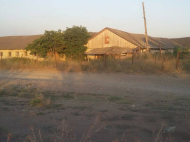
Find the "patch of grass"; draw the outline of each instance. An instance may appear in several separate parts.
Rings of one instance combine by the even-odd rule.
[[[76,116],[78,116],[82,115],[78,112],[73,112],[75,113],[71,113]]]
[[[153,135],[153,131],[149,129],[145,128],[142,128],[142,132],[144,132],[148,137],[152,137]]]
[[[81,111],[85,110],[88,110],[93,108],[89,106],[72,106],[74,107],[69,107],[76,110],[76,109],[79,110],[83,110]]]
[[[57,118],[55,119],[59,121],[68,120],[68,118],[66,117],[59,117],[61,118]]]
[[[83,101],[98,101],[96,99],[91,96],[77,96],[76,100]]]
[[[3,107],[2,110],[6,111],[10,111],[11,109],[8,107]]]
[[[139,112],[139,109],[135,108],[128,109],[132,112]]]
[[[184,101],[189,102],[190,100],[190,98],[188,97],[178,97],[174,100],[179,101]]]
[[[157,120],[157,118],[153,116],[146,116],[145,118],[144,116],[144,120],[147,122],[151,122],[150,123],[158,121]]]
[[[135,120],[133,119],[137,116],[136,115],[130,114],[126,114],[120,117],[122,118],[120,119],[125,120]]]
[[[49,109],[56,109],[61,107],[63,105],[61,104],[50,104],[52,105],[48,105],[44,108]]]
[[[72,95],[68,94],[62,94],[62,98],[68,100],[74,99],[76,98]]]
[[[46,114],[42,112],[41,112],[37,112],[35,113],[37,116],[44,115]]]
[[[43,97],[44,96],[40,94],[40,95],[35,96],[32,100],[31,98],[30,105],[31,106],[38,107],[42,107],[46,106],[46,107],[50,105],[51,105],[51,100],[50,99],[46,99]]]
[[[0,125],[0,135],[7,135],[9,132],[10,131],[6,128]]]
[[[125,99],[117,96],[111,96],[106,99],[111,102],[116,102],[124,100]]]
[[[161,117],[161,119],[169,120],[173,120],[174,118],[174,114],[166,113],[164,113]]]
[[[131,102],[123,100],[123,101],[118,102],[118,104],[127,105],[131,104]]]
[[[120,130],[124,130],[124,131],[131,128],[131,126],[126,124],[115,124],[115,128]]]
[[[87,114],[86,113],[86,117],[90,118],[95,117],[95,115],[91,113]]]
[[[108,112],[108,110],[106,109],[101,110],[99,111],[101,112],[105,113],[103,112]]]
[[[105,121],[116,121],[120,120],[120,117],[117,115],[116,115],[102,119]]]
[[[52,126],[43,126],[41,130],[44,132],[49,133],[54,133],[56,130],[57,129]]]

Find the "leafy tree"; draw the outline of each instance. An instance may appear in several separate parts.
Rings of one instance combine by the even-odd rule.
[[[86,51],[87,47],[84,45],[87,44],[88,40],[90,37],[90,35],[87,30],[86,27],[78,26],[74,26],[71,28],[67,28],[65,32],[64,33],[64,39],[66,47],[65,52],[64,51],[66,58],[68,58],[76,60],[79,60],[80,59],[81,61],[84,56],[84,52]]]
[[[41,57],[45,57],[47,54],[47,52],[52,51],[55,55],[55,51],[56,52],[60,54],[63,54],[65,46],[64,41],[64,39],[63,32],[60,30],[56,31],[45,31],[44,35],[37,39],[32,42],[32,43],[27,46],[26,50],[31,52],[31,54],[36,54]]]

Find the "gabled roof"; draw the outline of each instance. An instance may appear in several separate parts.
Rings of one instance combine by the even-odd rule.
[[[190,37],[184,37],[182,38],[174,38],[170,39],[184,46],[185,47],[186,47],[190,48]]]
[[[0,50],[17,50],[17,49],[19,50],[24,49],[26,48],[28,44],[32,43],[33,41],[43,35],[33,35],[31,36],[12,36],[0,37]]]
[[[98,33],[96,34],[90,39],[89,40],[93,39],[95,37],[101,33],[106,30],[108,30],[122,38],[134,44],[139,47],[144,48],[145,48],[146,38],[145,40],[145,35],[141,34],[135,34],[126,32],[119,30],[106,27],[107,28],[105,28]],[[169,39],[165,38],[159,38],[148,36],[148,40],[150,48],[153,49],[158,49],[160,45],[162,49],[169,49],[173,48],[178,45],[181,46],[181,45]]]

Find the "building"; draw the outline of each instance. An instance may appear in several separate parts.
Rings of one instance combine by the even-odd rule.
[[[87,50],[85,54],[86,54],[88,58],[93,58],[93,59],[103,55],[112,55],[120,57],[126,57],[126,55],[131,55],[135,52],[142,51],[146,50],[145,41],[145,35],[141,34],[134,34],[115,29],[109,28],[104,28],[104,29],[97,33],[89,33],[93,36],[88,40],[87,46]],[[0,37],[0,59],[16,57],[24,57],[33,59],[37,59],[37,55],[32,55],[28,54],[31,52],[25,50],[26,47],[36,39],[43,35],[34,35],[32,36],[14,36]],[[181,46],[181,45],[174,41],[167,38],[157,38],[149,36],[148,37],[149,44],[150,50],[150,52],[155,52],[160,51],[160,49],[164,51],[173,51],[173,48],[177,46]],[[49,53],[48,56],[50,57],[54,57],[53,53]],[[58,54],[55,56],[59,56]],[[59,59],[59,57],[56,58]]]
[[[31,36],[12,36],[0,37],[0,59],[10,58],[15,57],[24,57],[34,59],[38,58],[34,55],[30,55],[29,53],[31,52],[25,50],[25,48],[26,48],[28,44],[32,43],[35,39],[39,38],[41,35],[35,35]]]
[[[146,48],[145,44],[146,42],[145,35],[141,34],[134,34],[115,29],[109,28],[105,28],[96,34],[91,38],[89,40],[87,44],[87,50],[85,54],[90,58],[96,58],[100,56],[108,54],[109,55],[113,55],[124,56],[129,55],[135,52],[140,51],[144,51]],[[179,44],[169,39],[165,38],[157,38],[149,36],[148,35],[149,47],[151,52],[155,52],[160,50],[168,50],[166,51],[172,50]]]

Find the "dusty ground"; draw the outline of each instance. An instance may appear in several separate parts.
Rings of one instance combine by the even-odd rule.
[[[158,136],[165,141],[190,141],[190,75],[177,76],[157,75],[112,74],[100,73],[65,73],[53,71],[10,71],[2,70],[0,73],[0,141],[6,141],[7,134],[11,132],[13,142],[19,141],[24,141],[28,135],[32,136],[30,126],[34,127],[36,137],[39,138],[38,130],[40,129],[42,137],[45,141],[51,141],[56,138],[58,140],[62,139],[60,132],[60,126],[64,127],[66,125],[61,125],[64,118],[66,124],[73,128],[74,136],[67,141],[70,141],[75,135],[75,141],[80,141],[83,135],[86,136],[89,129],[94,122],[97,116],[101,116],[100,123],[96,123],[98,128],[105,122],[106,126],[91,136],[90,139],[97,142],[110,142],[117,139],[121,142],[125,140],[130,141],[152,142],[157,135],[162,125],[166,128],[172,126],[176,126],[175,132],[165,133]],[[52,101],[50,106],[35,107],[30,105],[30,101],[36,96],[34,95],[44,95],[44,99]]]

